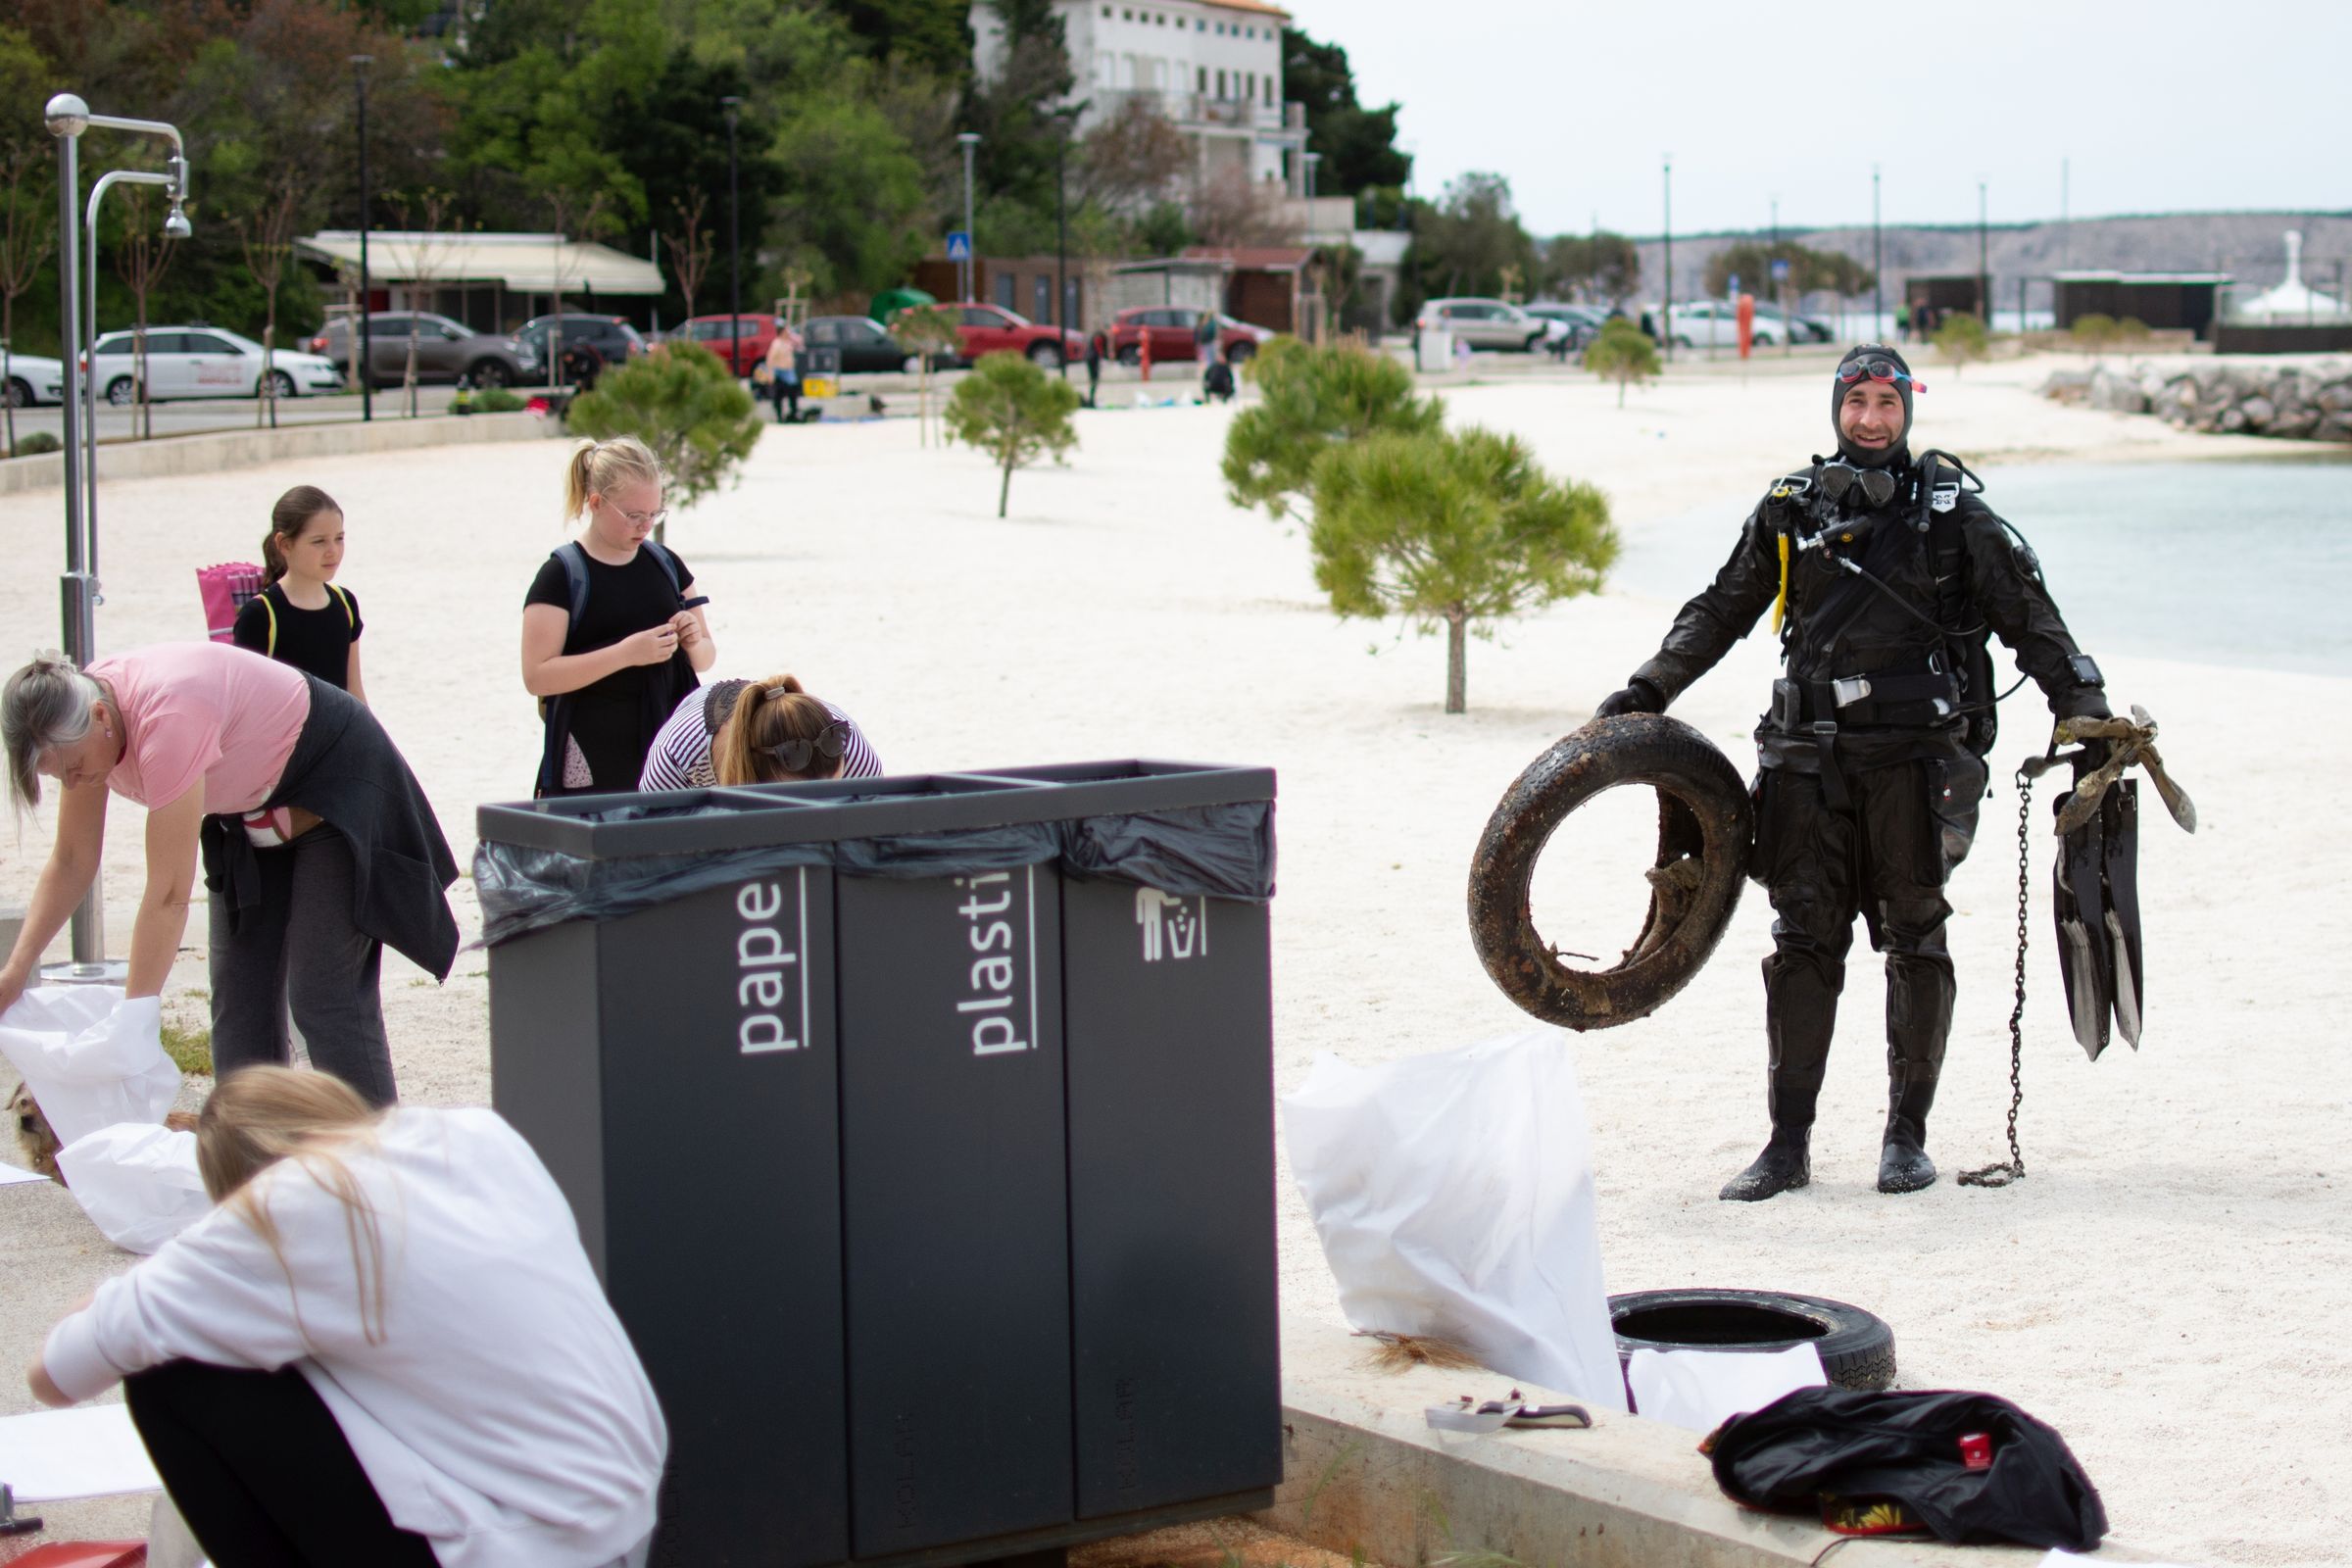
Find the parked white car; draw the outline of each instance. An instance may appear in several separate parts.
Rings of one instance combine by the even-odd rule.
[[[1736,349],[1738,342],[1737,307],[1724,301],[1701,301],[1673,306],[1667,332],[1678,347],[1719,347]],[[1777,346],[1782,343],[1786,325],[1758,312],[1752,321],[1751,343],[1756,346]]]
[[[1563,325],[1531,316],[1516,306],[1497,299],[1468,297],[1428,300],[1415,319],[1415,332],[1438,329],[1449,331],[1455,342],[1476,349],[1533,352],[1556,333],[1566,331]]]
[[[6,386],[0,388],[0,395],[10,407],[26,407],[41,403],[61,403],[63,395],[63,363],[57,359],[11,352],[6,360]]]
[[[259,396],[265,358],[262,345],[235,332],[216,327],[160,326],[147,329],[148,397],[152,401],[185,398]],[[100,396],[118,407],[135,402],[138,391],[133,332],[118,330],[97,339],[93,381]],[[323,356],[280,348],[270,357],[270,373],[279,398],[340,390],[343,380],[341,367]]]

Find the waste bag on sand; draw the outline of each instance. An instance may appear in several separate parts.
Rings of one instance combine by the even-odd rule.
[[[61,1144],[70,1145],[99,1129],[125,1122],[160,1124],[180,1091],[181,1074],[160,1048],[160,999],[152,997],[124,1001],[119,988],[89,986],[45,986],[28,989],[0,1018],[0,1050],[24,1079]]]
[[[197,1163],[195,1134],[160,1126],[125,1123],[94,1131],[63,1149],[57,1157],[74,1198],[108,1240],[127,1250],[148,1254],[211,1209]]]
[[[1456,1050],[1358,1068],[1326,1054],[1282,1107],[1292,1168],[1311,1211],[1348,1321],[1357,1329],[1450,1340],[1494,1371],[1622,1412],[1625,1398],[1599,1254],[1589,1136],[1567,1035],[1548,1026]]]

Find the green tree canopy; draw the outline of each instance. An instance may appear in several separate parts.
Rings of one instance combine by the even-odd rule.
[[[1871,290],[1876,274],[1844,253],[1813,250],[1790,239],[1775,244],[1747,241],[1727,247],[1710,258],[1705,270],[1705,289],[1711,297],[1727,294],[1730,277],[1740,277],[1743,291],[1763,300],[1771,298],[1775,289],[1770,277],[1773,261],[1784,260],[1789,264],[1789,285],[1800,295],[1824,290],[1849,297]]]
[[[1325,450],[1384,433],[1418,434],[1438,430],[1443,418],[1442,403],[1419,396],[1411,371],[1393,357],[1348,342],[1317,347],[1287,336],[1270,341],[1252,358],[1247,372],[1261,391],[1260,401],[1238,412],[1229,427],[1221,470],[1234,506],[1262,507],[1276,519],[1287,515],[1310,488],[1313,466]]]
[[[666,343],[605,371],[593,390],[573,399],[566,419],[569,429],[598,440],[628,434],[642,441],[657,455],[670,479],[663,498],[670,507],[686,509],[732,480],[760,438],[763,423],[749,391],[716,356],[697,343]]]
[[[1595,303],[1617,306],[1635,292],[1641,280],[1640,253],[1631,238],[1604,230],[1586,235],[1558,235],[1544,247],[1539,280],[1544,289]]]
[[[1605,497],[1592,486],[1549,478],[1518,439],[1474,428],[1458,433],[1385,434],[1329,449],[1316,461],[1312,488],[1314,514],[1309,536],[1316,579],[1339,615],[1362,617],[1401,616],[1424,635],[1445,626],[1448,642],[1446,712],[1466,709],[1466,635],[1491,633],[1494,623],[1600,587],[1619,548]]]
[[[1417,206],[1412,212],[1413,241],[1405,263],[1406,282],[1414,310],[1423,299],[1465,295],[1494,295],[1501,293],[1505,269],[1515,268],[1522,279],[1536,274],[1536,248],[1514,212],[1508,180],[1495,172],[1472,172],[1449,183],[1440,204]]]
[[[1337,44],[1320,43],[1298,28],[1283,28],[1283,90],[1287,99],[1303,105],[1309,146],[1321,155],[1317,184],[1318,195],[1354,195],[1370,187],[1401,187],[1408,181],[1413,158],[1396,147],[1397,103],[1371,110],[1360,104],[1346,49]]]
[[[949,437],[988,452],[1002,470],[999,516],[1005,516],[1012,471],[1050,454],[1059,463],[1077,440],[1071,417],[1080,406],[1080,393],[1064,379],[1050,375],[1024,356],[1007,352],[983,355],[952,394],[945,417]]]

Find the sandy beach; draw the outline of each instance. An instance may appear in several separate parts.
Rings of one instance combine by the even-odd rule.
[[[2087,1064],[2066,1026],[2046,907],[2050,844],[2036,801],[2022,1186],[1961,1190],[1949,1174],[2002,1154],[2017,870],[2015,762],[2046,738],[2046,713],[2032,687],[2010,701],[1976,851],[1950,890],[1960,1004],[1930,1144],[1946,1181],[1902,1200],[1873,1190],[1884,1092],[1880,967],[1859,941],[1804,1192],[1751,1207],[1713,1197],[1764,1138],[1761,959],[1770,911],[1751,889],[1720,953],[1687,993],[1644,1023],[1570,1040],[1593,1122],[1604,1258],[1612,1291],[1696,1285],[1789,1289],[1861,1303],[1893,1324],[1905,1388],[1971,1387],[2006,1395],[2061,1431],[2104,1493],[2118,1538],[2192,1564],[2340,1563],[2352,1395],[2352,1157],[2344,1152],[2352,836],[2332,813],[2352,736],[2331,718],[2352,681],[2137,658],[2095,647],[2115,697],[2164,720],[2166,759],[2203,811],[2194,839],[2150,813],[2140,854],[2150,976],[2144,1044]],[[1652,650],[1674,603],[1618,591],[1557,607],[1470,647],[1468,714],[1444,715],[1444,643],[1330,615],[1314,587],[1301,529],[1230,508],[1216,472],[1227,409],[1086,413],[1070,465],[1017,473],[1001,522],[994,472],[976,452],[921,446],[910,420],[771,429],[737,487],[672,519],[667,539],[711,597],[721,675],[789,670],[857,718],[894,773],[1130,756],[1273,764],[1279,772],[1280,892],[1274,910],[1276,1079],[1286,1093],[1323,1051],[1360,1061],[1447,1049],[1529,1025],[1481,972],[1466,937],[1463,883],[1474,843],[1503,787]],[[564,444],[548,440],[104,486],[102,650],[202,635],[192,567],[255,556],[270,500],[292,483],[318,483],[345,505],[371,700],[431,795],[464,864],[476,805],[528,795],[540,734],[515,667],[519,604],[536,564],[557,542]],[[1629,539],[1650,520],[1719,505],[1722,548],[1688,564],[1694,592],[1766,483],[1828,443],[1826,360],[1797,372],[1691,366],[1627,397],[1574,372],[1446,391],[1450,417],[1523,434],[1553,471],[1600,484]],[[2287,443],[2176,433],[2155,420],[2055,406],[2033,395],[2051,360],[1926,374],[1915,444],[1951,448],[1974,464],[2280,457]],[[17,1373],[53,1318],[129,1257],[112,1250],[58,1189],[0,1188],[0,1413],[30,1405]],[[470,951],[444,988],[388,956],[383,991],[404,1096],[426,1103],[484,1102],[490,1091],[484,956]],[[1546,935],[1571,950],[1614,953],[1636,933],[1647,798],[1605,801],[1557,843],[1538,890]],[[0,501],[20,565],[0,585],[9,664],[56,639],[61,500],[55,491]],[[1756,635],[1676,706],[1746,771],[1775,651]],[[1286,1169],[1281,1187],[1284,1310],[1336,1320],[1335,1290]],[[105,880],[120,951],[141,882],[140,812],[115,806]],[[47,812],[0,849],[0,899],[22,904],[47,849]],[[172,1010],[203,1014],[202,909],[172,980]],[[454,895],[469,939],[479,918],[464,881]],[[74,1515],[130,1526],[119,1503]]]

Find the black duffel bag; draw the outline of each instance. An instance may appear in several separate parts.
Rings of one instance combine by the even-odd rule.
[[[2082,1551],[2095,1549],[2108,1527],[2099,1494],[2056,1431],[1996,1396],[1953,1392],[1861,1392],[1820,1386],[1796,1391],[1756,1411],[1729,1419],[1706,1444],[1718,1484],[1733,1499],[1757,1508],[1819,1514],[1832,1528],[1858,1535],[1922,1530],[1954,1544],[2010,1543]]]

